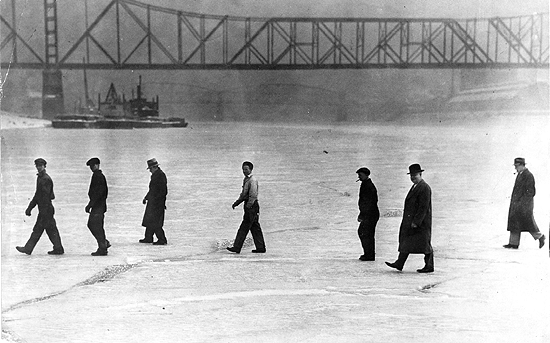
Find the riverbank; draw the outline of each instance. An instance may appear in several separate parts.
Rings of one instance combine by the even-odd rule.
[[[4,130],[5,129],[35,128],[40,127],[46,127],[51,125],[51,121],[43,119],[28,117],[22,114],[10,113],[11,112],[0,111],[0,116],[1,120],[0,125],[0,129]]]

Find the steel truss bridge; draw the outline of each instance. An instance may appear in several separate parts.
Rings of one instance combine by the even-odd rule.
[[[125,70],[148,69],[186,70],[197,69],[273,70],[290,69],[356,69],[379,68],[549,68],[549,13],[503,18],[499,17],[479,19],[399,18],[260,18],[212,15],[186,12],[130,0],[112,0],[94,17],[88,18],[87,2],[78,0],[78,6],[86,6],[85,15],[79,22],[82,27],[72,27],[68,30],[59,30],[61,22],[67,22],[69,18],[58,18],[58,5],[56,0],[44,0],[44,41],[24,39],[18,27],[25,19],[17,16],[16,0],[5,6],[12,9],[0,14],[0,60],[2,68],[42,69],[47,70],[78,69],[108,69]]]

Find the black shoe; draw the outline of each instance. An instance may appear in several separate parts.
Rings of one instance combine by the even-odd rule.
[[[153,242],[153,245],[167,245],[167,241],[162,241],[158,240],[160,241]]]
[[[145,239],[141,239],[140,238],[139,243],[153,243],[153,242],[152,238],[151,240]]]
[[[16,250],[22,253],[24,253],[28,255],[31,255],[31,252],[27,251],[24,247],[16,246]]]
[[[104,256],[108,255],[108,251],[106,250],[101,250],[99,249],[95,252],[91,253],[92,256]]]
[[[255,249],[250,252],[255,253],[266,253],[266,250],[265,249],[261,250],[257,249]]]
[[[505,248],[510,249],[518,249],[518,245],[508,244],[502,246]],[[540,243],[539,244],[540,246]]]
[[[543,247],[545,243],[545,237],[543,234],[539,239],[539,249]]]
[[[111,247],[111,245],[108,239],[107,241],[106,239],[105,244],[106,242],[106,247],[107,249]]]
[[[364,261],[375,261],[375,258],[373,257],[369,257],[365,255],[361,255],[359,258],[359,260]]]
[[[402,271],[402,265],[401,267],[399,266],[395,263],[385,262],[386,265],[390,267],[399,270],[397,271]]]
[[[425,267],[421,269],[417,269],[417,272],[420,273],[430,273],[434,272],[434,268],[429,268]]]
[[[234,247],[227,247],[226,249],[231,252],[233,252],[239,254],[240,252],[240,250],[239,250]]]
[[[50,255],[62,255],[64,254],[64,250],[55,250],[55,249],[51,251],[46,252]]]

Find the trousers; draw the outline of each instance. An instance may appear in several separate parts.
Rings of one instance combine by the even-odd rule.
[[[520,243],[521,233],[520,231],[510,231],[510,235],[509,242],[510,245],[515,245],[519,246]],[[541,238],[543,234],[539,231],[529,231],[529,232],[535,240],[537,240]]]
[[[425,268],[435,269],[434,268],[434,262],[433,253],[428,253],[430,254],[425,254],[424,259],[425,264]],[[398,266],[402,269],[410,253],[406,253],[400,252],[397,259],[396,264]]]
[[[98,244],[98,250],[107,250],[107,242],[105,233],[104,228],[104,219],[105,215],[101,212],[95,212],[97,213],[92,212],[89,216],[87,226],[92,234],[96,240]]]
[[[165,232],[162,227],[148,226],[146,226],[144,237],[146,241],[152,241],[153,239],[153,235],[157,235],[156,236],[159,242],[162,242],[167,243],[167,239],[165,235]]]
[[[53,207],[51,209],[43,212],[39,212],[37,219],[30,237],[25,246],[25,251],[32,252],[42,235],[45,230],[49,239],[53,245],[53,251],[64,252],[64,249],[62,245],[60,235],[54,217],[54,212]]]
[[[233,246],[236,249],[241,250],[247,235],[251,232],[254,242],[255,246],[257,250],[264,250],[266,249],[263,235],[259,221],[259,205],[257,201],[249,208],[247,208],[245,203],[243,219],[237,232],[235,240]]]
[[[363,250],[365,257],[370,259],[375,257],[375,230],[378,220],[378,219],[374,220],[363,220],[360,224],[358,230],[358,234]]]

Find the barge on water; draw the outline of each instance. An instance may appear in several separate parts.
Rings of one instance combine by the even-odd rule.
[[[124,94],[121,97],[117,92],[112,82],[103,102],[98,94],[98,104],[97,111],[93,110],[89,110],[90,106],[86,106],[88,110],[78,111],[78,114],[59,115],[52,120],[52,126],[55,128],[84,128],[117,129],[152,128],[166,128],[175,127],[182,128],[188,125],[184,118],[161,118],[159,115],[159,100],[158,96],[150,101],[143,97],[140,75],[138,85],[136,91],[136,98],[132,89],[132,99],[126,100]],[[87,105],[91,100],[87,99]]]

